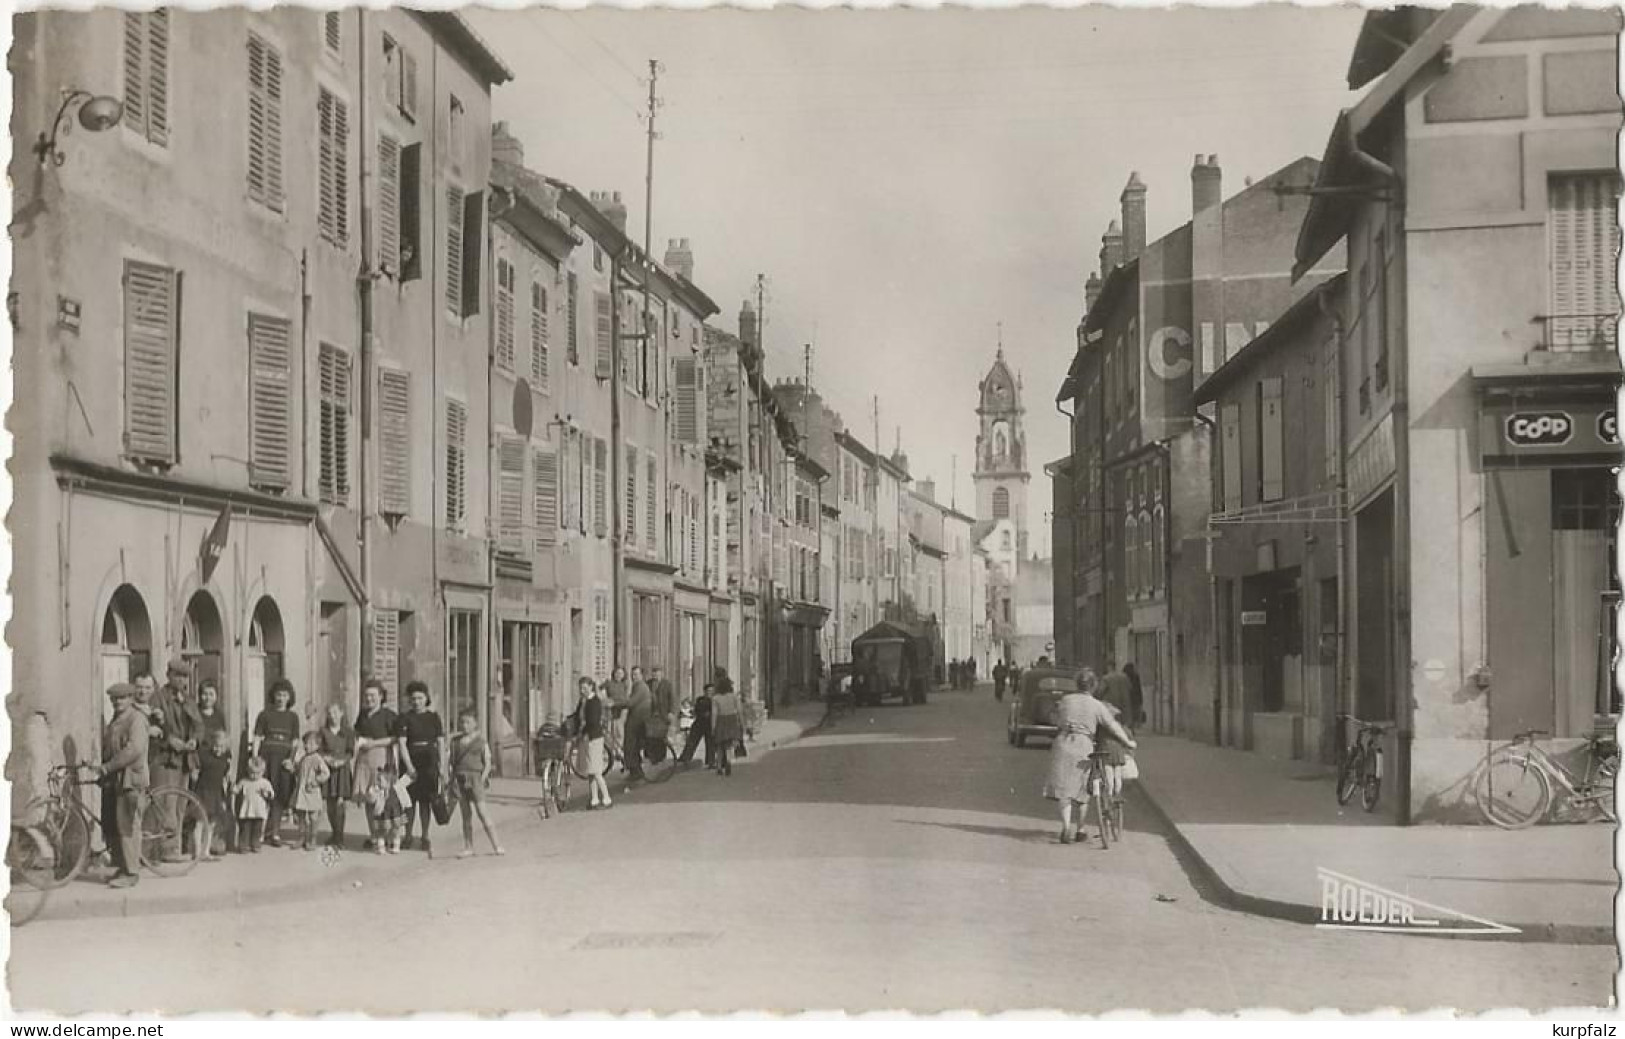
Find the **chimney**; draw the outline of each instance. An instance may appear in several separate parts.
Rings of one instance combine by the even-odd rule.
[[[687,237],[678,239],[669,239],[664,261],[665,266],[686,280],[693,282],[694,259]]]
[[[756,315],[750,301],[746,300],[743,304],[739,316],[739,337],[742,342],[753,347],[756,343],[757,327]]]
[[[626,231],[627,221],[627,210],[619,191],[613,192],[604,191],[591,193],[591,200],[601,213],[613,223],[617,230],[624,235]]]
[[[1146,246],[1146,188],[1137,171],[1133,171],[1120,197],[1123,243],[1123,253],[1125,262],[1138,258]]]
[[[1085,284],[1085,314],[1092,310],[1100,295],[1103,285],[1101,277],[1096,272],[1091,272]]]
[[[509,132],[507,121],[499,121],[492,126],[492,161],[508,163],[517,166],[524,166],[523,144]]]
[[[1100,258],[1102,279],[1124,262],[1123,251],[1123,237],[1118,220],[1113,219],[1103,237]]]
[[[1192,170],[1191,268],[1192,272],[1192,335],[1196,345],[1193,358],[1199,380],[1216,370],[1227,358],[1231,347],[1225,343],[1224,332],[1223,232],[1222,177],[1218,157],[1197,155]]]
[[[917,480],[916,488],[918,493],[928,501],[935,502],[935,485],[934,480],[928,479]]]

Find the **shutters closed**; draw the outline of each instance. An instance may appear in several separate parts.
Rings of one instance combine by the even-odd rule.
[[[348,505],[350,494],[349,471],[349,431],[351,388],[351,358],[332,344],[322,343],[319,349],[319,390],[320,408],[319,445],[320,458],[319,477],[319,495],[321,500],[331,504]]]
[[[415,57],[410,51],[403,49],[401,57],[402,82],[400,104],[401,113],[410,121],[414,121],[418,110],[418,87],[417,64]]]
[[[1276,377],[1262,380],[1258,388],[1259,397],[1260,493],[1261,501],[1277,501],[1284,495],[1284,460],[1282,378]]]
[[[536,552],[555,544],[558,538],[559,520],[559,457],[550,451],[538,449],[533,456],[533,483],[534,545]]]
[[[281,118],[283,69],[281,53],[257,35],[250,33],[248,37],[248,194],[251,199],[279,213],[283,211],[284,198],[282,172]]]
[[[468,420],[466,405],[458,401],[448,399],[446,415],[446,479],[445,520],[448,528],[459,532],[463,530],[466,518],[466,436]]]
[[[608,460],[608,445],[603,438],[594,438],[594,532],[597,537],[602,538],[608,536],[609,515],[608,488],[609,471]]]
[[[175,269],[127,260],[124,271],[124,325],[125,451],[130,458],[166,465],[178,462],[178,364],[180,297],[180,275]]]
[[[690,573],[698,575],[702,572],[701,545],[703,526],[702,502],[700,497],[690,494],[689,501],[690,521],[688,543]]]
[[[572,366],[580,363],[579,353],[578,296],[579,296],[577,275],[570,271],[567,275],[567,360]]]
[[[380,680],[387,690],[398,691],[400,647],[400,611],[389,609],[376,609],[373,618],[373,649],[372,676]]]
[[[143,13],[125,13],[124,18],[124,105],[121,122],[153,144],[166,147],[169,127],[167,106],[168,94],[169,13],[165,8]]]
[[[683,443],[697,444],[699,440],[699,416],[696,386],[698,378],[698,359],[691,355],[676,357],[675,363],[676,426],[678,440]]]
[[[477,315],[480,311],[481,274],[483,251],[483,192],[475,191],[466,194],[464,198],[464,211],[461,229],[461,238],[463,251],[462,268],[462,301],[461,316],[466,317]]]
[[[531,285],[530,324],[531,376],[536,391],[545,394],[550,394],[550,377],[548,347],[548,293],[540,281],[533,281]]]
[[[398,141],[386,134],[381,134],[378,143],[377,203],[377,242],[375,252],[377,265],[387,275],[400,278],[401,174],[401,149]]]
[[[611,378],[613,370],[612,309],[612,299],[607,293],[595,293],[596,378],[603,380]]]
[[[319,91],[318,102],[319,162],[319,192],[318,225],[321,238],[340,248],[348,247],[348,118],[347,105],[324,88]]]
[[[250,361],[249,443],[250,483],[257,488],[282,491],[291,483],[291,431],[292,427],[290,321],[251,313],[247,319]]]
[[[407,371],[389,368],[379,368],[379,509],[386,515],[403,516],[409,513],[411,493],[411,375]]]
[[[461,316],[463,293],[463,232],[464,196],[461,188],[449,185],[446,190],[447,222],[445,247],[446,251],[446,273],[445,300],[448,312],[457,317]]]
[[[340,53],[342,48],[342,12],[324,12],[324,41],[327,49],[335,54]]]
[[[1229,513],[1240,509],[1242,504],[1242,466],[1240,426],[1240,406],[1236,404],[1225,404],[1221,413],[1221,448],[1223,511]]]
[[[1617,335],[1613,318],[1618,312],[1615,273],[1620,240],[1617,218],[1618,179],[1611,173],[1552,176],[1549,186],[1549,221],[1551,276],[1551,311],[1550,348],[1555,351],[1582,351],[1612,349]]]
[[[623,536],[628,547],[636,544],[638,527],[638,457],[636,448],[628,445],[625,455],[623,480],[625,489]]]
[[[498,478],[497,495],[499,546],[503,551],[517,553],[523,551],[525,530],[524,513],[525,444],[523,440],[513,435],[501,435],[498,446]]]
[[[498,258],[496,265],[496,300],[495,305],[496,327],[496,363],[499,369],[512,374],[515,370],[515,324],[513,291],[514,275],[513,263],[504,258]]]
[[[658,501],[658,466],[655,457],[652,453],[647,455],[645,467],[646,477],[644,484],[646,489],[645,516],[647,542],[651,555],[658,556],[659,552],[660,532]]]

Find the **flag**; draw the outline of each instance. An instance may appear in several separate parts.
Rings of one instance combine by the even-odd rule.
[[[229,531],[231,510],[229,504],[222,509],[200,548],[200,583],[206,585],[209,581],[226,547]]]

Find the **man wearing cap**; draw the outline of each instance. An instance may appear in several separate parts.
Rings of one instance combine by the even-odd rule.
[[[104,732],[101,773],[103,838],[116,869],[109,886],[121,888],[134,886],[138,881],[137,869],[140,863],[140,851],[137,830],[142,796],[149,786],[148,757],[148,726],[146,716],[134,707],[135,687],[127,683],[117,683],[107,691],[115,713]]]
[[[153,703],[162,737],[151,745],[151,784],[158,788],[176,787],[187,790],[191,773],[197,769],[199,739],[203,726],[201,716],[189,696],[191,672],[184,660],[177,658],[168,663],[166,684],[156,692]],[[161,852],[166,861],[180,861],[182,857],[181,837],[174,818],[165,820],[169,835]],[[175,805],[165,802],[166,812]]]

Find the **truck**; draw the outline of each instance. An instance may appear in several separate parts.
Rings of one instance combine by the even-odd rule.
[[[875,706],[888,697],[912,704],[925,704],[929,689],[934,685],[932,640],[926,630],[898,621],[881,621],[852,640],[853,694],[857,703]]]

